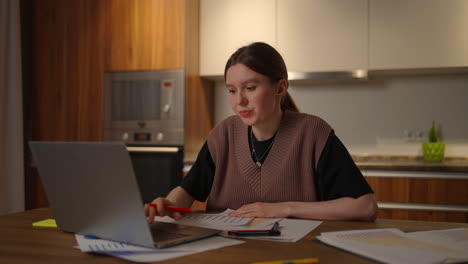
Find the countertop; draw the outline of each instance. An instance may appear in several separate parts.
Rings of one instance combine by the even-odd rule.
[[[468,172],[468,157],[447,157],[441,162],[425,162],[421,156],[396,156],[374,155],[368,155],[364,156],[358,155],[352,155],[352,157],[359,169],[364,170],[382,170],[405,171],[420,171],[443,172],[459,172],[463,173]],[[188,171],[196,159],[188,159],[186,157],[184,161],[184,171]]]
[[[447,157],[441,162],[430,162],[424,161],[422,157],[418,156],[379,156],[381,155],[364,156],[352,155],[352,157],[359,169],[364,170],[383,170],[406,171],[421,171],[444,172],[468,172],[468,157]]]

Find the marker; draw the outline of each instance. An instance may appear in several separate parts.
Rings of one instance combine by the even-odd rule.
[[[170,211],[175,212],[188,213],[192,213],[192,210],[189,208],[180,208],[169,206],[164,206],[164,209]],[[157,205],[152,203],[151,203],[148,205],[154,208],[157,208]]]
[[[271,229],[265,230],[236,230],[228,231],[228,234],[234,236],[277,236],[281,235],[281,232],[279,230],[279,222],[276,222]]]

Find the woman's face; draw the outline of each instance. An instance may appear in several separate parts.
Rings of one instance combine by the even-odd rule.
[[[233,111],[237,114],[246,125],[259,125],[265,123],[267,123],[279,113],[281,113],[280,104],[281,98],[286,92],[283,93],[279,84],[282,82],[272,83],[269,78],[252,70],[243,64],[236,64],[227,69],[226,75],[226,87],[229,93],[229,102]]]

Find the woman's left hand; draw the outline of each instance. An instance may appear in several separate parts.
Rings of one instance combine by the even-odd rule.
[[[230,216],[247,218],[251,217],[274,218],[287,218],[289,215],[289,206],[285,203],[266,203],[256,202],[258,203],[249,204],[241,206],[239,209],[228,214]]]

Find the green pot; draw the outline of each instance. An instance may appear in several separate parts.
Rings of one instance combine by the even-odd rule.
[[[424,142],[422,148],[423,146],[423,156],[425,161],[434,162],[440,162],[443,160],[445,151],[445,143],[441,142]]]

